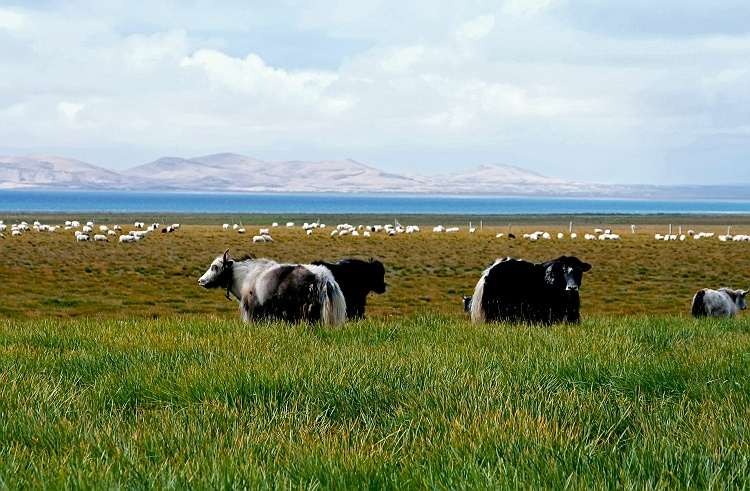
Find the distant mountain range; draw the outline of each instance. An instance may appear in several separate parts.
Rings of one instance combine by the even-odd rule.
[[[518,167],[502,164],[481,165],[465,171],[433,175],[389,173],[351,160],[266,162],[235,154],[225,153],[193,158],[166,157],[119,172],[64,157],[36,154],[20,157],[0,156],[0,189],[101,190],[110,189],[152,191],[249,192],[311,192],[377,194],[437,194],[593,198],[696,199],[707,198],[736,199],[750,199],[750,184],[719,186],[604,185],[555,179]]]

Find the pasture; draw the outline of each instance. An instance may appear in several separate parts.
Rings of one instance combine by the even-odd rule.
[[[196,284],[214,258],[228,248],[232,258],[252,253],[282,262],[336,261],[348,257],[380,259],[386,267],[387,293],[368,298],[368,314],[381,318],[403,318],[424,310],[450,315],[462,313],[461,294],[471,294],[482,271],[498,257],[510,256],[540,262],[569,253],[594,266],[584,277],[581,289],[581,316],[664,315],[689,315],[692,296],[701,287],[749,288],[750,242],[721,242],[715,238],[672,242],[656,241],[653,234],[668,232],[668,226],[724,234],[730,224],[735,234],[750,234],[750,217],[497,217],[485,220],[484,230],[468,234],[469,218],[448,216],[401,218],[404,226],[416,221],[422,231],[413,234],[330,237],[330,232],[337,223],[366,224],[388,223],[386,217],[321,217],[328,227],[307,236],[300,225],[319,217],[242,217],[247,235],[220,228],[227,217],[167,217],[169,223],[185,223],[178,231],[169,234],[153,233],[137,244],[75,242],[71,231],[27,232],[22,236],[0,239],[0,294],[5,300],[0,307],[0,318],[18,319],[88,317],[169,317],[185,315],[236,315],[236,306],[216,291],[206,292]],[[571,219],[579,239],[523,240],[521,235],[539,230],[567,233]],[[282,225],[291,218],[296,224],[295,228],[277,227],[271,230],[275,243],[253,243],[251,237],[277,220]],[[597,228],[609,229],[623,238],[619,241],[584,241],[582,235]],[[133,216],[94,217],[97,224],[122,224],[125,233],[132,228]],[[431,227],[438,224],[462,227],[458,233],[432,233]],[[510,220],[516,239],[495,238],[496,233],[507,233]],[[42,223],[62,222],[65,217],[41,217]],[[24,217],[4,217],[6,225]],[[636,235],[631,234],[631,224],[636,224]],[[145,221],[162,221],[157,216]],[[37,217],[27,217],[30,224]]]
[[[711,240],[655,241],[654,233],[666,233],[669,223],[703,232],[750,234],[750,217],[573,217],[577,239],[527,241],[520,236],[538,230],[567,233],[570,217],[489,217],[483,230],[468,234],[468,217],[399,217],[400,223],[420,225],[418,234],[333,237],[320,229],[307,236],[298,225],[319,217],[242,217],[246,235],[220,229],[227,217],[167,217],[183,226],[172,234],[153,233],[138,243],[76,243],[71,230],[0,238],[0,488],[127,488],[476,489],[687,488],[744,489],[750,486],[750,314],[741,311],[736,319],[693,319],[689,307],[697,288],[749,287],[750,243]],[[196,282],[214,258],[228,248],[234,257],[247,253],[295,262],[373,257],[385,263],[387,292],[368,297],[367,318],[335,328],[263,322],[251,325],[240,323],[236,305],[218,291],[203,291]],[[496,257],[513,256],[539,262],[569,253],[593,265],[582,279],[580,325],[472,325],[463,311],[461,295],[471,293],[481,273]],[[274,243],[252,244],[257,228],[292,220],[298,227],[271,229]],[[330,230],[338,223],[386,224],[385,217],[321,217]],[[622,236],[621,241],[583,241],[580,235],[604,227]],[[132,223],[133,218],[164,222],[161,218],[109,216],[96,218],[97,224]],[[51,223],[64,217],[0,217],[7,224],[25,219]],[[462,228],[455,234],[433,234],[431,227],[438,224]],[[517,240],[495,239],[496,233],[507,233],[510,220]]]

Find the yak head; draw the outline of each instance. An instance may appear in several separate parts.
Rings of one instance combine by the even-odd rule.
[[[577,258],[573,256],[561,256],[560,258],[544,263],[545,271],[545,281],[551,286],[556,289],[571,291],[577,291],[581,285],[583,273],[591,270],[591,265],[581,261]]]
[[[199,278],[198,283],[202,287],[207,289],[227,286],[231,275],[233,260],[229,259],[228,255],[229,249],[227,249],[224,254],[217,257],[211,264],[207,271]]]

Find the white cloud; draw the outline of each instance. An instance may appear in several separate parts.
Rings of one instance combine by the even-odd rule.
[[[189,42],[184,32],[180,31],[176,32],[158,33],[150,36],[136,35],[132,35],[125,40],[126,49],[125,58],[130,68],[138,71],[147,70],[157,65],[165,59],[179,60],[185,56],[189,50]]]
[[[458,39],[479,39],[485,37],[490,34],[495,24],[495,19],[494,15],[483,15],[473,20],[460,25],[457,29],[455,34]]]
[[[422,45],[416,45],[403,48],[398,48],[388,55],[381,59],[379,65],[382,70],[386,72],[399,73],[405,72],[413,67],[414,64],[418,62],[421,57],[425,52],[425,47]]]
[[[63,115],[66,120],[74,121],[79,112],[84,109],[85,105],[86,104],[67,102],[63,101],[63,102],[58,103],[57,108],[59,112]]]
[[[0,9],[0,29],[12,31],[22,30],[25,24],[24,16],[20,13],[16,11],[7,9]]]
[[[197,67],[202,69],[208,79],[214,83],[228,87],[234,90],[265,97],[269,96],[294,103],[313,104],[320,100],[323,90],[337,80],[337,75],[331,72],[308,70],[302,70],[292,73],[269,66],[257,55],[251,53],[243,59],[234,58],[214,50],[200,50],[182,60],[182,67]]]
[[[530,17],[535,15],[549,6],[550,2],[549,0],[506,0],[503,5],[501,10],[503,14],[517,16],[523,16]]]
[[[471,112],[464,107],[459,105],[452,108],[450,110],[428,116],[422,119],[426,125],[436,128],[439,132],[443,132],[446,130],[453,130],[467,127],[475,119],[475,114]]]

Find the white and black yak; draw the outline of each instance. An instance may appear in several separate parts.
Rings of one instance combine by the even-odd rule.
[[[562,256],[556,259],[539,264],[512,258],[499,259],[483,272],[471,300],[471,317],[473,322],[505,321],[550,324],[563,321],[578,322],[580,318],[580,302],[579,291],[583,273],[591,270],[591,265],[573,256]]]
[[[332,273],[325,267],[306,264],[280,264],[270,259],[246,257],[238,260],[230,259],[226,250],[224,254],[217,257],[197,282],[205,289],[216,288],[226,289],[227,298],[233,297],[240,302],[240,312],[242,319],[249,323],[259,319],[274,319],[292,322],[319,322],[329,326],[339,326],[346,320],[346,306],[344,296]]]
[[[734,317],[739,311],[747,308],[746,298],[748,291],[742,290],[735,290],[727,288],[722,288],[715,290],[705,288],[700,290],[694,295],[691,310],[691,314],[695,317]]]

